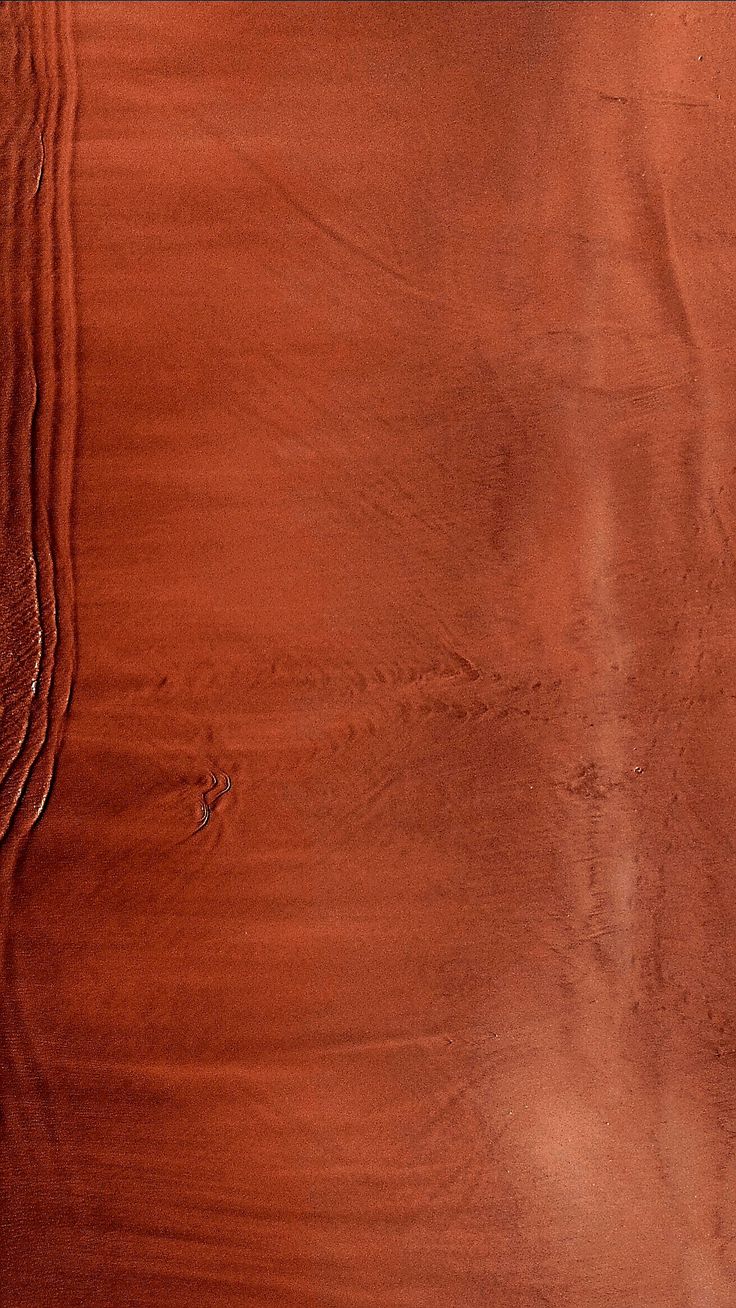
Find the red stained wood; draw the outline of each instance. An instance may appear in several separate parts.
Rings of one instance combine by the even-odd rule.
[[[0,7],[2,89],[3,573],[0,625],[4,966],[4,1299],[10,1308],[727,1308],[736,1302],[734,851],[736,505],[734,500],[736,43],[730,6],[707,3],[157,3],[12,4]]]

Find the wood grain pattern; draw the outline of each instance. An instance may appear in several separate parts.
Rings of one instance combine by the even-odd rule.
[[[2,595],[3,819],[31,837],[5,846],[8,886],[4,1003],[4,1298],[13,1308],[731,1308],[736,1300],[734,758],[736,719],[734,363],[736,40],[727,4],[155,3],[3,5],[3,301],[4,583]]]
[[[70,175],[76,84],[68,5],[7,5],[0,17],[5,70],[3,106],[2,351],[3,526],[0,604],[0,675],[4,699],[0,735],[0,835],[3,840],[3,923],[12,889],[13,864],[18,845],[41,814],[48,795],[72,683],[74,660],[73,590],[70,539],[70,513],[76,422],[76,317],[70,208]]]

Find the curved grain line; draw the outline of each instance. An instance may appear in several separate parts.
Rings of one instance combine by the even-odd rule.
[[[68,5],[22,4],[12,10],[14,49],[12,69],[18,116],[10,130],[10,227],[3,245],[3,289],[6,305],[12,312],[11,348],[12,378],[7,414],[3,411],[3,432],[11,476],[4,518],[4,556],[12,558],[16,569],[7,582],[13,590],[8,619],[0,635],[3,646],[3,697],[12,707],[10,730],[3,730],[0,758],[0,847],[2,883],[2,998],[6,1032],[2,1051],[6,1068],[18,1084],[30,1087],[35,1114],[50,1141],[58,1145],[57,1127],[50,1114],[43,1061],[25,1017],[22,982],[14,969],[12,939],[9,935],[16,872],[23,842],[42,812],[52,781],[73,680],[74,628],[70,532],[72,479],[76,425],[76,331],[70,211],[71,160],[76,94]],[[32,657],[18,664],[17,645],[30,644]],[[37,154],[39,138],[43,149],[40,171]]]
[[[22,88],[34,85],[34,62],[28,24],[15,22],[12,77],[20,92],[16,98],[17,112],[5,135],[11,146],[9,160],[9,206],[3,254],[3,303],[10,326],[7,354],[10,361],[9,391],[3,424],[7,466],[10,471],[4,517],[4,566],[13,572],[3,578],[3,601],[8,611],[3,632],[3,673],[2,788],[0,792],[0,835],[14,806],[14,778],[11,774],[26,745],[40,671],[42,631],[36,560],[33,547],[32,480],[31,455],[37,405],[37,386],[32,362],[31,293],[19,274],[31,258],[27,220],[23,214],[25,142],[38,110],[34,99],[29,105]]]
[[[0,759],[4,774],[0,796],[0,837],[2,841],[4,921],[7,925],[13,875],[22,843],[41,814],[49,794],[73,683],[75,653],[72,562],[70,541],[73,468],[77,415],[76,328],[70,194],[76,87],[69,4],[19,6],[12,12],[18,47],[30,49],[30,66],[15,66],[17,101],[27,103],[28,130],[20,134],[25,148],[13,173],[12,244],[11,267],[5,267],[4,286],[11,282],[10,301],[20,304],[14,339],[15,388],[5,436],[12,449],[14,499],[6,516],[6,538],[18,552],[20,536],[33,563],[38,654],[31,677],[21,668],[19,687],[2,686],[6,698],[26,705],[24,725],[8,755]],[[38,391],[30,420],[25,426],[25,449],[19,438],[19,368],[31,371]],[[40,137],[44,144],[43,187],[38,188],[38,144]]]
[[[231,778],[227,772],[223,772],[222,781],[217,773],[210,771],[210,784],[203,792],[200,800],[201,812],[200,821],[192,834],[196,834],[208,825],[214,808],[221,798],[231,790],[232,786]]]
[[[3,784],[4,827],[0,835],[7,837],[27,807],[22,802],[49,730],[49,696],[57,641],[56,600],[49,528],[52,488],[50,478],[51,447],[58,420],[56,409],[56,377],[53,365],[53,306],[55,283],[51,213],[52,196],[46,195],[35,220],[17,209],[12,220],[24,239],[16,277],[23,286],[27,309],[27,339],[18,347],[22,357],[30,356],[36,392],[29,442],[30,470],[28,476],[31,512],[31,549],[34,562],[38,624],[39,658],[23,737]],[[29,28],[31,58],[30,95],[33,121],[43,123],[50,139],[55,140],[58,111],[58,80],[52,28],[53,9],[23,6],[23,16]],[[22,494],[18,468],[14,476]],[[25,88],[19,87],[19,100]]]
[[[32,772],[33,798],[26,816],[30,829],[40,818],[50,793],[74,681],[75,661],[74,594],[71,543],[71,514],[77,414],[77,348],[75,287],[73,276],[70,195],[73,136],[76,111],[76,87],[71,30],[71,13],[69,5],[56,5],[44,11],[54,24],[53,38],[56,60],[57,105],[54,124],[57,158],[56,172],[51,190],[51,251],[57,253],[55,294],[52,301],[51,342],[53,348],[54,418],[48,457],[48,521],[43,523],[48,533],[50,599],[53,606],[53,654],[50,658],[47,727],[38,757],[39,767]],[[58,261],[58,251],[64,251],[66,257]]]

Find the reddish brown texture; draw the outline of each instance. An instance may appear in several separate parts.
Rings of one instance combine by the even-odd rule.
[[[6,204],[3,218],[5,569],[0,645],[4,686],[2,818],[15,824],[5,844],[4,1302],[15,1308],[731,1308],[736,1302],[735,1027],[736,455],[736,36],[729,4],[348,3],[2,5]],[[77,677],[66,716],[75,623]]]

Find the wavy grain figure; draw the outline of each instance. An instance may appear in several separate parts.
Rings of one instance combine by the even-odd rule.
[[[76,89],[70,4],[19,3],[0,9],[2,170],[5,195],[0,246],[0,279],[3,374],[0,408],[0,435],[6,473],[2,493],[2,574],[0,578],[0,853],[2,876],[2,926],[5,939],[19,848],[43,810],[50,790],[73,683],[75,657],[72,564],[70,541],[72,486],[77,417],[77,356],[70,189]]]

